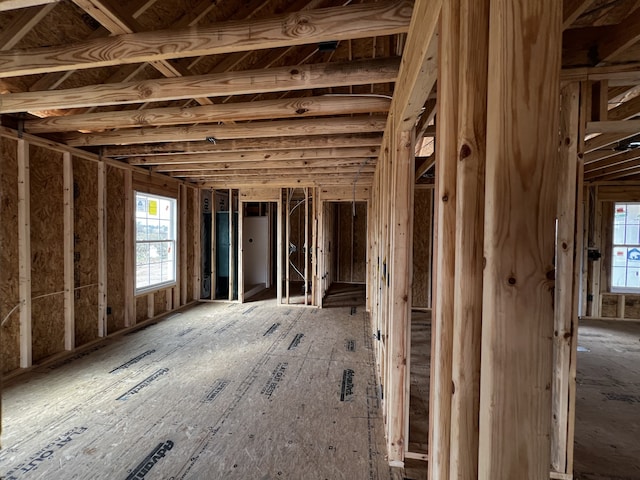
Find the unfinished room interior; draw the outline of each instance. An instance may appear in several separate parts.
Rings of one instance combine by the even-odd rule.
[[[0,0],[0,479],[141,479],[640,480],[640,0]]]

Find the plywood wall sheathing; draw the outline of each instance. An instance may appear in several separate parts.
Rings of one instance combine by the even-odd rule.
[[[20,347],[19,343],[20,327],[19,294],[17,278],[19,274],[18,253],[18,189],[17,142],[11,139],[0,137],[0,325],[1,346],[0,351],[0,375],[13,371],[20,367]]]
[[[98,329],[98,204],[97,199],[98,193],[97,166],[94,162],[90,162],[74,156],[73,161],[74,235],[74,287],[75,333],[76,346],[80,346],[97,339]]]
[[[124,286],[125,268],[124,252],[126,251],[125,232],[125,201],[127,197],[125,193],[125,171],[108,165],[106,174],[107,178],[107,196],[109,200],[107,204],[107,256],[108,260],[107,281],[107,303],[111,313],[107,315],[107,332],[112,333],[125,328],[125,290]]]
[[[64,261],[63,240],[64,236],[63,213],[63,195],[62,154],[36,146],[30,146],[31,213],[32,307],[33,362],[37,362],[64,350]]]
[[[415,192],[414,213],[413,255],[413,277],[412,302],[414,307],[431,308],[431,268],[433,232],[433,189],[416,188]]]

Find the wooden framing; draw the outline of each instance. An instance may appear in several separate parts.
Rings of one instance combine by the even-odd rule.
[[[452,338],[452,382],[450,450],[450,479],[477,478],[478,460],[476,453],[479,447],[480,369],[481,338],[482,340],[484,204],[486,149],[485,127],[486,123],[489,16],[489,0],[461,0],[460,5],[460,45],[459,68],[461,73],[458,88],[457,147],[458,157],[456,177],[456,207],[454,300]]]
[[[134,280],[135,276],[135,260],[134,253],[136,249],[135,234],[134,201],[133,180],[131,171],[125,171],[124,176],[125,204],[125,253],[125,278],[124,282],[125,288],[125,326],[132,326],[136,324],[135,305],[135,284]],[[174,287],[173,307],[180,305],[179,288]]]
[[[268,48],[275,48],[300,44],[403,33],[407,31],[412,11],[412,3],[407,1],[382,2],[375,5],[355,5],[323,9],[308,13],[304,21],[310,25],[304,27],[306,35],[295,35],[295,27],[298,22],[288,14],[272,17],[268,20],[250,20],[202,27],[196,30],[173,30],[126,34],[86,41],[81,43],[22,51],[14,50],[0,53],[0,78],[15,76],[155,61],[194,56],[209,55]],[[169,48],[165,38],[174,38],[174,42]]]
[[[561,136],[559,159],[558,182],[556,271],[554,322],[554,363],[552,397],[551,459],[552,472],[567,474],[567,451],[569,444],[574,442],[568,437],[569,393],[571,386],[570,372],[573,338],[577,331],[576,326],[574,300],[574,287],[576,283],[574,259],[580,259],[577,241],[581,228],[577,223],[576,211],[578,194],[582,192],[581,179],[578,175],[578,165],[580,161],[578,155],[579,114],[580,88],[579,83],[572,83],[565,86],[561,92],[560,126]]]
[[[558,76],[561,66],[562,5],[554,0],[525,0],[515,3],[492,0],[490,17],[485,225],[485,257],[481,370],[479,478],[548,478],[550,461],[551,393],[553,310],[551,294],[553,283],[549,278],[553,268],[557,182],[554,165],[557,161],[557,136],[559,91]],[[521,33],[533,28],[544,42],[536,42]],[[525,57],[539,68],[531,70],[516,60]],[[532,204],[539,205],[536,209],[526,208]],[[523,249],[531,254],[518,255]]]
[[[244,271],[245,267],[244,262],[244,243],[243,245],[244,237],[243,233],[244,227],[244,202],[241,196],[238,194],[238,267],[237,271],[238,285],[238,303],[244,303]]]
[[[67,152],[63,154],[64,210],[64,306],[65,333],[64,340],[64,348],[69,351],[75,349],[75,324],[74,301],[75,286],[74,279],[74,233],[73,168],[71,154]]]
[[[18,185],[18,214],[19,272],[20,329],[20,368],[29,368],[32,363],[32,329],[31,306],[31,243],[30,212],[30,194],[29,157],[29,143],[20,137],[17,141]]]
[[[451,402],[454,299],[456,206],[457,148],[457,109],[449,109],[446,105],[458,105],[459,25],[460,12],[458,2],[445,2],[442,8],[440,28],[440,43],[438,77],[439,102],[438,109],[436,160],[435,226],[434,265],[436,279],[433,300],[432,329],[436,333],[432,341],[429,416],[429,480],[449,480],[450,458]]]
[[[236,274],[235,249],[235,234],[233,226],[234,222],[234,206],[233,189],[228,189],[229,201],[229,279],[228,277],[229,285],[228,301],[234,301],[234,289]]]
[[[108,334],[107,315],[107,244],[106,217],[107,198],[106,189],[107,187],[106,164],[101,160],[98,164],[98,292],[98,336],[103,337]],[[126,237],[126,226],[127,218],[125,218],[125,235]],[[125,249],[127,245],[125,237]],[[125,268],[125,278],[126,276],[126,266]]]
[[[199,300],[201,296],[201,240],[201,206],[200,189],[194,187],[193,192],[193,202],[191,214],[194,218],[194,225],[193,240],[194,247],[193,270],[193,300]]]
[[[186,235],[187,229],[188,208],[189,208],[187,200],[187,187],[180,184],[178,206],[180,212],[179,216],[180,230],[181,234],[179,240],[179,250],[180,254],[179,267],[180,273],[179,277],[180,295],[180,305],[184,305],[187,303],[188,295],[187,260],[188,262],[187,251],[187,242],[189,241]]]
[[[187,79],[162,79],[151,82],[127,82],[81,87],[52,92],[47,91],[14,93],[3,95],[3,102],[0,106],[0,113],[103,106],[110,105],[187,99],[197,97],[219,97],[229,95],[255,94],[287,90],[300,90],[310,88],[323,88],[359,84],[371,84],[391,82],[396,79],[399,63],[399,58],[384,58],[372,60],[355,61],[347,63],[317,64],[294,66],[296,73],[292,75],[292,66],[277,67],[239,72],[219,73],[200,76],[191,76]],[[308,78],[314,78],[313,84],[309,83]]]
[[[277,301],[278,305],[282,304],[283,294],[283,258],[284,253],[283,238],[284,221],[283,210],[284,205],[283,196],[284,191],[281,187],[278,194],[277,211],[277,243],[276,247],[277,277],[276,281]]]

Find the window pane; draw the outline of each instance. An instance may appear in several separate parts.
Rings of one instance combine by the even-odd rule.
[[[612,269],[612,287],[626,287],[626,267],[615,267],[615,265]]]
[[[136,193],[136,260],[136,290],[175,281],[175,273],[176,257],[175,244],[176,218],[176,200],[149,194]]]
[[[626,286],[632,288],[640,288],[640,268],[628,268],[627,271]]]
[[[624,244],[625,240],[626,228],[625,224],[621,223],[622,224],[616,224],[614,225],[613,234],[613,243],[616,244]]]
[[[636,245],[639,243],[638,240],[640,226],[637,224],[628,224],[626,228],[625,242],[624,243],[632,245]]]
[[[626,204],[627,213],[626,218],[626,223],[629,224],[636,225],[640,224],[640,204]]]

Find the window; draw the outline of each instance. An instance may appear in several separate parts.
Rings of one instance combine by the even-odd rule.
[[[175,283],[176,277],[176,200],[160,196],[136,192],[135,196],[136,226],[136,293],[139,293]]]
[[[612,273],[612,292],[640,292],[640,203],[615,203],[613,234]]]

